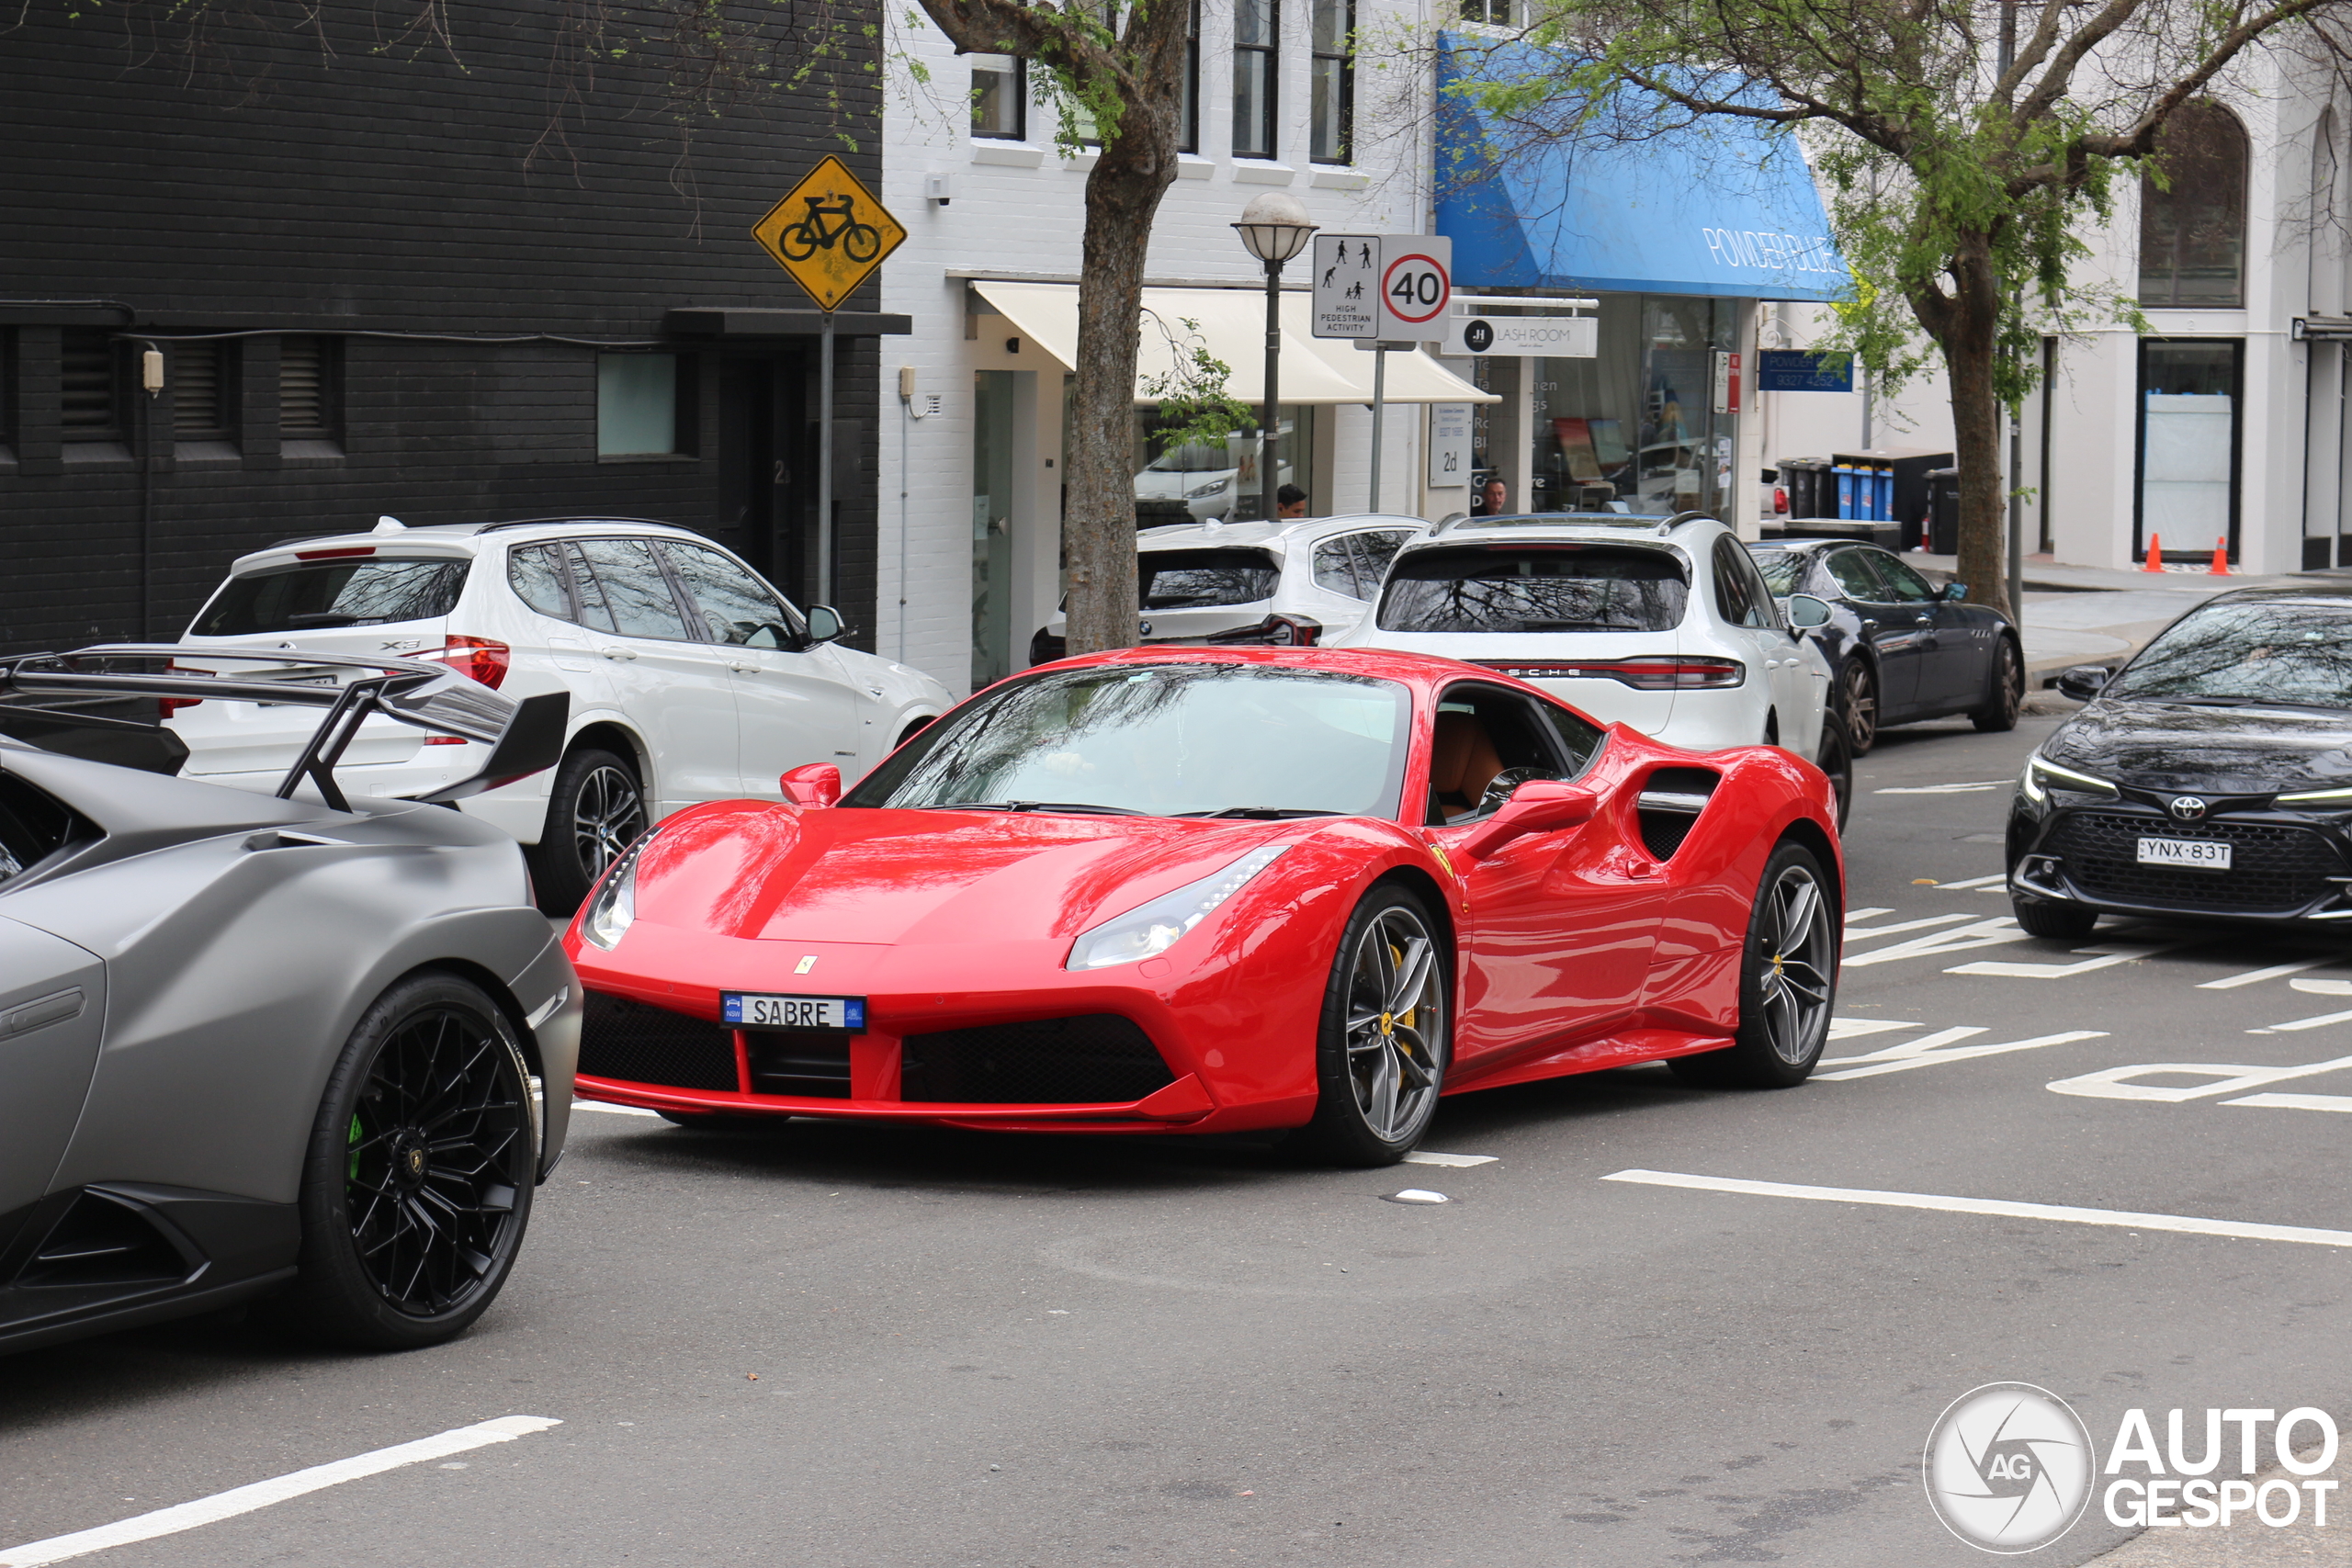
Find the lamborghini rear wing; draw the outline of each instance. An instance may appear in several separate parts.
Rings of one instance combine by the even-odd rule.
[[[307,777],[333,810],[351,809],[333,773],[365,719],[376,714],[421,729],[490,745],[489,757],[476,773],[413,798],[439,804],[486,791],[557,764],[561,755],[569,716],[569,694],[560,692],[515,699],[500,694],[444,665],[415,660],[371,659],[303,650],[290,660],[284,651],[254,652],[205,649],[200,656],[208,664],[226,660],[277,667],[288,673],[298,660],[303,677],[270,679],[266,670],[248,679],[173,667],[172,660],[191,652],[180,645],[110,644],[65,652],[0,657],[0,705],[12,697],[174,697],[309,705],[324,709],[322,720],[274,794],[288,799]],[[152,730],[150,723],[85,712],[72,717],[77,727]],[[314,684],[321,665],[348,669],[351,676],[334,684]]]

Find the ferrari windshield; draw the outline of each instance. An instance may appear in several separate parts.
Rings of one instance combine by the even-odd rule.
[[[2258,602],[2213,604],[2186,617],[2161,635],[2105,689],[2101,695],[2132,698],[2259,703],[2264,701],[2352,709],[2352,604]]]
[[[1223,663],[1099,666],[1051,671],[1002,683],[918,736],[842,800],[843,807],[914,808],[960,806],[1163,816],[1395,815],[1412,708],[1408,689],[1393,682],[1334,671]]]

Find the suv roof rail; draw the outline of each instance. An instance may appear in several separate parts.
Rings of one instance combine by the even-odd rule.
[[[1434,526],[1433,535],[1470,528],[1527,526],[1535,527],[1596,527],[1632,531],[1653,531],[1661,535],[1687,521],[1709,515],[1700,512],[1685,512],[1662,519],[1651,515],[1616,513],[1572,513],[1529,514],[1471,515],[1454,514]]]
[[[605,515],[565,515],[560,516],[515,519],[488,522],[478,525],[475,531],[480,534],[534,525],[566,524],[621,524],[658,527],[684,533],[694,532],[679,525],[649,519]]]

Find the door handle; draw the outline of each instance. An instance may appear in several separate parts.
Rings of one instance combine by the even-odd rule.
[[[603,656],[609,660],[634,660],[638,656],[637,652],[633,649],[623,647],[612,647],[599,649]]]
[[[740,674],[751,674],[759,672],[760,666],[739,662],[730,662],[728,667],[731,671]]]
[[[1863,619],[1860,624],[1864,632],[1875,632],[1879,627],[1879,622],[1875,619]]]
[[[1915,624],[1921,626],[1933,626],[1933,617],[1931,614],[1922,613],[1917,616]]]

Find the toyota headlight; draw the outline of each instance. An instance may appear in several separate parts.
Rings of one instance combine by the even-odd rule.
[[[2292,806],[2305,806],[2327,809],[2340,809],[2352,807],[2352,789],[2338,788],[2329,790],[2303,792],[2280,795],[2275,797],[2275,804]]]
[[[2115,785],[2109,781],[2054,763],[2036,753],[2029,758],[2019,780],[2020,788],[2027,797],[2038,803],[2046,799],[2050,789],[2053,787],[2113,798],[2119,794]]]
[[[603,950],[613,951],[634,920],[634,899],[637,867],[642,852],[653,835],[650,830],[629,844],[595,889],[582,916],[580,928],[584,938]]]
[[[1174,890],[1084,932],[1076,941],[1065,965],[1069,970],[1093,970],[1148,959],[1167,951],[1284,852],[1287,843],[1260,847],[1207,877]]]

